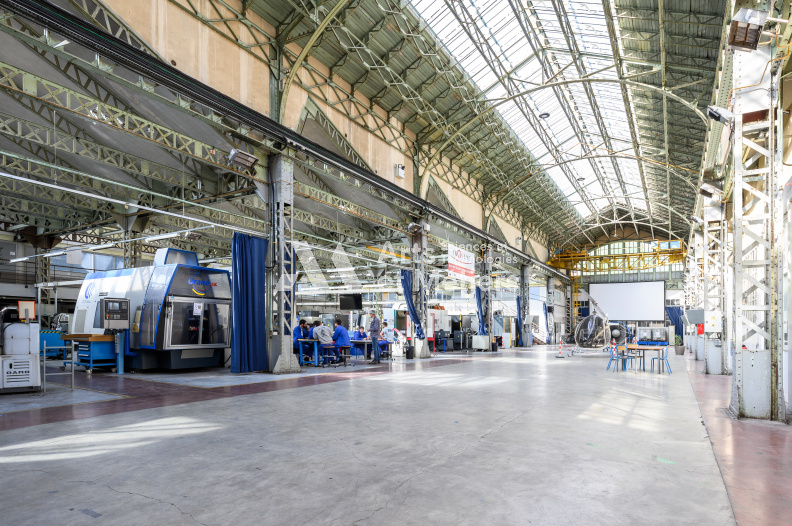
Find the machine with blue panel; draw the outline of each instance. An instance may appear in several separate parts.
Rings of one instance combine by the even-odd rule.
[[[102,298],[124,298],[129,300],[129,312],[132,319],[129,342],[125,363],[126,369],[177,369],[222,366],[223,349],[230,345],[231,284],[229,271],[199,267],[196,253],[164,248],[157,250],[153,266],[91,273],[85,278],[77,300],[72,329],[74,333],[102,335],[106,334],[100,305]]]

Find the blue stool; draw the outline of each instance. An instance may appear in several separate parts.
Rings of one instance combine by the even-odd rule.
[[[664,356],[661,358],[655,357],[651,359],[650,372],[654,372],[654,360],[662,360],[667,368],[669,374],[672,374],[672,370],[671,370],[669,361],[668,360],[668,347],[666,347]],[[658,362],[658,368],[660,365]]]

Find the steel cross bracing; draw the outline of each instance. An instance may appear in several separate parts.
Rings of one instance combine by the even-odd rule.
[[[226,171],[236,172],[242,175],[250,175],[228,166],[228,152],[126,111],[94,98],[57,84],[6,63],[0,62],[0,87],[10,92],[43,102],[68,114],[76,114],[94,121],[134,135]]]
[[[612,57],[618,77],[624,80],[625,74],[623,60],[620,49],[620,43],[611,6],[611,0],[602,0],[603,11],[611,45]],[[636,155],[642,155],[644,151],[639,147],[640,137],[636,128],[632,99],[627,85],[621,84],[620,87],[624,109],[627,118],[633,149]],[[646,205],[647,214],[650,222],[650,232],[654,238],[652,201],[648,189],[645,166],[643,162],[638,162],[638,169]]]
[[[782,381],[783,325],[783,286],[781,257],[783,252],[783,239],[780,234],[781,210],[779,184],[780,176],[782,133],[781,120],[774,117],[778,102],[778,74],[773,74],[770,86],[771,103],[765,120],[743,124],[743,115],[736,111],[733,136],[734,186],[733,196],[734,264],[734,358],[731,409],[737,416],[781,420],[786,420]]]
[[[444,115],[437,110],[409,84],[373,51],[366,46],[350,29],[343,26],[333,26],[334,34],[347,53],[355,54],[364,67],[370,72],[378,75],[385,86],[396,94],[415,111],[415,115],[443,134],[450,135],[453,131]],[[503,186],[508,186],[509,178],[496,163],[486,156],[464,135],[460,135],[455,138],[455,145],[477,169],[489,174]],[[493,136],[501,139],[514,159],[530,159],[530,155],[512,133],[504,132],[497,129],[499,123],[491,116],[484,119],[484,123],[491,131]],[[541,217],[541,209],[529,195],[520,189],[514,192],[533,213],[535,217]],[[437,71],[439,75],[450,76],[456,73],[449,68]],[[472,97],[465,102],[472,103],[475,111],[476,106],[483,106]],[[389,15],[397,12],[397,6],[390,5]],[[416,38],[416,33],[405,35],[409,39]],[[564,231],[553,225],[559,235]],[[452,85],[459,86],[464,82],[455,81]],[[431,57],[436,60],[440,57],[439,53]],[[397,23],[404,20],[397,17]]]
[[[101,153],[105,154],[102,158],[112,164],[117,161],[107,156],[113,156],[117,159],[123,159],[125,162],[117,164],[123,164],[126,168],[130,168],[133,173],[137,162],[133,156],[130,156],[106,147],[100,148],[101,145],[94,146],[87,142],[82,141],[81,147],[91,147],[89,148],[81,149],[80,153],[84,155],[92,155],[91,149],[99,150]],[[391,203],[396,204],[412,212],[416,212],[405,203],[401,203],[398,199],[395,201],[387,196],[381,191],[366,187],[358,180],[350,177],[346,174],[340,173],[335,174],[331,173],[331,175],[342,181],[352,184],[359,188],[366,188],[372,195],[376,195],[382,199],[387,199]],[[95,70],[91,73],[100,73],[105,76],[109,76],[112,81],[126,83],[128,88],[136,85],[130,86],[128,81],[111,73],[111,68],[104,68],[106,69]],[[222,118],[215,112],[211,112],[209,121],[222,129],[221,124],[226,122],[228,119]],[[177,98],[173,100],[173,104],[178,108],[182,110],[191,107],[185,101],[176,94]],[[301,160],[302,163],[315,166],[320,163],[311,158]],[[138,83],[148,86],[155,86],[151,81],[140,79]],[[64,50],[49,47],[49,52],[63,54]],[[147,169],[157,164],[149,162],[147,167],[143,162],[138,163]],[[35,44],[40,48],[45,48],[48,46],[36,40]],[[70,64],[77,59],[68,54],[69,62],[66,64]],[[178,183],[184,181],[177,181],[165,178],[165,182],[172,183]],[[154,96],[161,102],[165,100],[160,96]],[[38,137],[34,134],[27,136],[28,139]],[[191,111],[194,116],[203,116],[203,114],[197,114]],[[231,129],[229,130],[238,133],[239,129]],[[82,64],[83,68],[91,66],[86,64]],[[143,93],[153,95],[148,90]],[[152,175],[156,177],[159,173],[155,172]],[[67,128],[67,131],[73,131]],[[85,82],[89,82],[87,78]],[[105,92],[110,96],[109,92]],[[328,169],[326,165],[323,166]],[[195,180],[191,178],[190,181]]]
[[[444,191],[441,189],[432,176],[427,174],[425,177],[429,177],[429,188],[434,194],[442,204],[443,208],[448,212],[452,214],[457,217],[460,217],[459,213],[458,213],[453,205],[446,195]]]
[[[499,47],[495,49],[497,42],[493,43],[492,38],[484,34],[479,26],[478,13],[474,14],[470,13],[464,2],[452,2],[445,0],[446,7],[456,18],[468,37],[485,60],[490,69],[495,73],[508,94],[512,96],[524,89],[524,83],[516,81],[509,73],[511,69],[500,59],[504,51]],[[541,124],[535,113],[522,98],[516,98],[515,102],[535,133],[539,136],[542,142],[555,158],[560,158],[562,153],[559,147]],[[562,165],[562,169],[572,185],[579,191],[586,201],[591,213],[595,214],[597,210],[586,197],[586,194],[578,181],[576,176],[567,165]],[[523,169],[528,172],[533,171],[539,166],[534,157],[529,157],[524,164]],[[536,49],[532,39],[528,38],[535,53]],[[565,110],[567,105],[562,104]],[[555,76],[551,74],[548,78]]]
[[[204,12],[199,13],[193,3],[189,7],[180,6],[197,18],[239,45],[243,46],[242,40],[247,37],[233,38],[230,34],[230,25],[239,20],[244,20],[244,24],[240,24],[240,30],[244,32],[250,31],[264,34],[266,33],[248,19],[244,18],[239,12],[229,13],[233,8],[224,3],[220,3],[213,0],[207,3],[211,5],[211,13]],[[455,178],[449,181],[458,186],[461,178],[463,187],[470,191],[470,184],[477,184],[463,172],[455,171]],[[320,95],[324,93],[321,89],[323,84],[318,84],[315,89],[308,89],[314,95]],[[335,109],[342,109],[347,106],[334,101],[326,101],[334,104]],[[317,73],[308,65],[304,65],[312,74]],[[392,143],[394,136],[382,137]],[[266,62],[266,54],[256,56]],[[503,211],[496,210],[500,215],[504,215]],[[372,112],[372,116],[376,118],[376,112]],[[356,122],[360,123],[362,119],[358,118]],[[357,100],[355,104],[362,107]],[[252,49],[257,49],[257,46],[252,46]],[[201,9],[207,4],[202,4]],[[99,24],[101,21],[94,20]],[[354,118],[354,114],[349,117]],[[404,152],[407,148],[402,148]],[[371,112],[370,108],[366,110]]]
[[[537,28],[532,19],[538,18],[532,7],[527,8],[520,2],[510,0],[509,3],[517,18],[525,36],[535,55],[549,47],[549,41],[543,31]],[[572,96],[564,89],[556,86],[553,91],[569,122],[572,127],[579,142],[583,144],[593,144],[592,136],[581,125],[582,118]],[[553,6],[567,45],[573,56],[572,60],[579,77],[583,77],[587,74],[581,60],[577,58],[579,51],[563,5],[559,5],[554,1]],[[556,80],[565,80],[564,69],[553,53],[542,53],[540,60],[545,77]],[[599,111],[599,107],[593,94],[590,84],[584,85],[590,108],[600,130],[600,138],[609,150],[614,150]],[[577,174],[573,173],[564,165],[563,167],[566,177],[581,196],[594,217],[598,218],[598,208],[591,203],[587,192],[577,180]],[[611,206],[615,206],[613,189],[602,173],[598,164],[591,158],[589,162],[598,181],[602,187]],[[619,186],[626,196],[628,194],[616,161],[612,159]],[[554,158],[561,158],[562,154],[558,145],[552,145],[547,148],[552,152]],[[632,214],[631,200],[626,200]],[[528,8],[532,13],[532,18],[528,13]]]
[[[184,111],[196,113],[189,106],[191,104],[178,104]],[[100,67],[98,70],[107,75],[111,75],[113,74]],[[218,127],[225,126],[225,123],[212,120],[212,122],[216,123]],[[152,96],[161,96],[159,95],[153,94]],[[96,74],[96,71],[91,72]]]
[[[722,204],[716,203],[704,208],[703,214],[702,237],[702,280],[703,306],[704,310],[715,312],[719,315],[726,312],[725,281],[725,267],[724,263],[727,228]],[[728,354],[730,350],[728,336],[725,330],[717,336],[713,333],[705,334],[705,371],[709,374],[728,374]]]
[[[58,192],[63,195],[68,194],[78,198],[91,199],[93,203],[88,208],[93,210],[112,209],[116,206],[101,199],[106,195],[111,195],[115,198],[128,199],[131,205],[147,203],[143,206],[156,206],[164,200],[168,200],[169,206],[160,206],[164,211],[173,206],[184,207],[193,215],[250,229],[260,228],[266,221],[240,214],[236,214],[198,203],[178,200],[143,189],[119,183],[62,166],[27,158],[0,150],[0,169],[23,176],[36,178],[26,182],[5,178],[0,175],[0,181],[13,183],[14,193],[35,198],[43,192]],[[63,190],[53,190],[36,179],[42,179],[62,185],[70,185],[90,191],[90,195],[81,195],[64,186]],[[59,197],[56,201],[66,197]]]
[[[108,63],[106,58],[96,55],[94,61],[90,62],[79,56],[70,53],[71,46],[62,39],[56,38],[45,30],[42,34],[35,30],[24,20],[6,11],[0,10],[0,30],[25,43],[61,72],[78,84],[92,96],[112,106],[119,106],[128,111],[134,111],[109,89],[101,84],[97,79],[105,79],[152,100],[159,102],[198,119],[217,129],[232,146],[250,152],[249,146],[235,137],[242,137],[256,144],[261,149],[272,150],[270,141],[265,140],[261,135],[231,118],[169,89],[163,89],[153,80]],[[257,167],[256,175],[263,178],[263,169]],[[187,156],[187,163],[195,162]],[[149,53],[150,48],[140,48]]]
[[[444,115],[439,112],[381,58],[373,51],[346,26],[331,26],[339,43],[347,52],[356,56],[360,62],[369,72],[377,76],[387,89],[399,96],[403,102],[412,108],[416,117],[422,119],[426,124],[447,134],[451,131]],[[400,31],[405,32],[405,39],[414,44],[418,41],[417,50],[440,67],[437,71],[437,76],[449,79],[449,84],[457,89],[468,86],[459,72],[447,65],[442,64],[445,60],[440,51],[427,46],[428,42],[419,31],[408,32],[408,22],[397,5],[384,5],[377,3],[378,8],[383,9],[385,16],[393,16]],[[495,163],[485,156],[465,137],[459,137],[456,142],[457,146],[477,169],[488,173],[503,185],[508,184],[508,178]],[[536,217],[541,217],[540,210],[531,199],[521,192],[516,192],[532,210]],[[519,148],[515,137],[506,131],[505,146],[512,148],[513,158]],[[481,105],[471,88],[470,96],[463,99],[466,105],[473,104],[473,109]],[[485,121],[495,137],[503,136],[504,132],[492,128],[500,124],[493,120]],[[317,19],[311,12],[304,12],[305,17]],[[430,172],[435,167],[429,166]],[[524,151],[519,155],[527,155]]]
[[[296,11],[275,29],[278,38],[269,34],[268,30],[256,23],[256,19],[226,2],[219,0],[209,0],[199,3],[182,0],[168,0],[173,4],[268,67],[272,66],[269,54],[270,47],[277,46],[279,37],[284,45],[306,36],[302,34],[290,37],[290,31],[303,19]],[[307,78],[296,77],[295,81],[313,97],[327,104],[346,116],[353,122],[406,154],[410,155],[414,139],[406,134],[404,128],[394,125],[391,118],[397,114],[400,108],[393,109],[384,117],[372,108],[371,102],[357,96],[354,89],[351,90],[335,81],[333,67],[328,75],[318,69],[308,62],[304,62],[302,66],[307,73]],[[298,54],[288,47],[281,47],[288,60]],[[350,2],[350,9],[359,2]]]

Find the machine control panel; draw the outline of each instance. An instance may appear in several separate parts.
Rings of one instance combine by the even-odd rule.
[[[130,328],[130,303],[129,299],[121,298],[102,298],[100,301],[101,317],[104,329],[117,330],[124,330]]]

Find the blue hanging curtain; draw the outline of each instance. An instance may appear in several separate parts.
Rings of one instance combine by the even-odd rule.
[[[234,232],[232,242],[232,327],[231,350],[231,373],[242,373],[268,370],[267,344],[268,338],[265,321],[267,316],[266,309],[266,301],[267,295],[265,266],[269,240]]]
[[[416,335],[418,339],[423,340],[425,339],[425,334],[413,301],[413,272],[403,269],[401,271],[401,282],[408,311],[412,320],[416,327]]]
[[[683,324],[682,317],[683,313],[682,308],[683,307],[674,306],[670,307],[666,307],[666,312],[670,320],[675,328],[675,335],[683,336]],[[674,345],[674,342],[669,342],[670,345]]]
[[[546,333],[546,343],[550,345],[550,331],[547,304],[543,302],[543,309],[545,321]]]
[[[475,289],[475,296],[479,327],[478,328],[478,335],[487,335],[486,327],[484,321],[483,309],[482,304],[482,293],[481,288],[477,286]]]
[[[517,316],[517,346],[520,347],[524,346],[522,333],[523,321],[521,309],[521,300],[520,296],[516,296]]]

